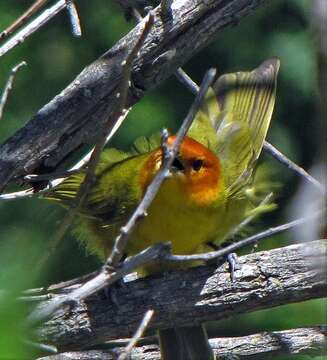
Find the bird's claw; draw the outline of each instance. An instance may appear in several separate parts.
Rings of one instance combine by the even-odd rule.
[[[111,285],[104,287],[101,292],[104,296],[105,299],[111,301],[116,308],[118,309],[119,307],[119,302],[117,294],[117,290],[125,285],[124,281],[121,279]]]
[[[234,282],[235,278],[235,270],[241,269],[240,268],[240,266],[238,262],[237,254],[235,253],[231,253],[227,255],[227,261],[229,265],[229,270],[231,278],[231,281]]]

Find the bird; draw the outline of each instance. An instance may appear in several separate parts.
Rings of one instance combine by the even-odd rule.
[[[171,167],[169,174],[161,186],[149,208],[146,215],[136,226],[132,232],[125,249],[125,256],[131,256],[158,242],[170,242],[172,254],[193,254],[208,251],[211,245],[219,246],[230,232],[252,212],[260,213],[265,211],[251,195],[256,186],[255,173],[257,162],[263,146],[270,123],[275,103],[277,76],[280,65],[278,58],[270,58],[252,71],[242,71],[221,75],[209,89],[204,101],[179,149]],[[144,137],[137,139],[128,153],[112,148],[104,150],[95,173],[95,180],[79,212],[74,232],[89,252],[94,253],[104,260],[110,254],[115,239],[140,202],[147,188],[163,164],[163,151],[160,145],[160,136],[156,134],[148,138]],[[214,358],[204,327],[201,323],[195,326],[165,330],[159,332],[162,359],[195,360],[205,360]],[[85,169],[67,178],[59,185],[46,194],[46,199],[54,201],[68,208],[74,199],[81,184],[85,177]],[[163,272],[171,269],[171,265],[153,264],[138,269],[139,276],[146,276],[158,272]],[[168,147],[175,143],[176,136],[172,135],[168,137]]]

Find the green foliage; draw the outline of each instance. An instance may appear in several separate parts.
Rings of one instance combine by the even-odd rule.
[[[314,119],[320,115],[316,113],[318,72],[317,65],[316,44],[309,26],[310,18],[310,0],[281,0],[271,2],[240,22],[238,26],[220,33],[214,42],[191,60],[184,68],[198,83],[208,67],[216,66],[219,73],[252,69],[266,58],[276,56],[282,60],[277,92],[276,108],[268,138],[290,157],[309,169],[315,160],[319,145],[315,139],[319,129]],[[112,2],[93,0],[78,3],[83,32],[83,38],[79,39],[72,38],[66,14],[59,15],[20,46],[3,57],[0,62],[0,90],[8,77],[10,68],[23,59],[29,64],[18,73],[0,124],[0,141],[2,142],[28,121],[35,112],[62,89],[89,63],[108,49],[132,27],[124,18],[119,8]],[[19,345],[19,338],[28,334],[21,329],[20,324],[26,309],[13,301],[13,297],[22,289],[67,279],[83,274],[96,268],[98,260],[86,255],[83,249],[79,248],[72,236],[68,235],[52,257],[42,275],[33,273],[34,265],[47,247],[47,243],[65,212],[38,199],[0,203],[0,263],[1,267],[0,287],[6,293],[0,293],[0,358],[27,358],[27,350]],[[126,149],[138,135],[147,135],[164,127],[175,130],[190,105],[192,97],[184,87],[171,77],[166,83],[150,93],[135,106],[113,142],[113,146]],[[257,330],[284,329],[290,327],[320,323],[326,315],[321,301],[317,300],[302,304],[286,306],[237,317],[238,329],[234,329],[234,320],[219,324],[219,331],[223,334],[249,333]],[[293,196],[299,180],[274,161],[270,160],[275,176],[282,184],[278,199],[279,210],[272,216],[265,216],[259,225],[261,229],[277,222],[286,221],[285,210]],[[19,0],[0,1],[0,30],[10,24],[32,2]],[[265,242],[265,248],[290,243],[290,238],[282,236]]]

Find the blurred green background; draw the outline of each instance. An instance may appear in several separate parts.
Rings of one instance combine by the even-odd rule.
[[[221,32],[209,46],[191,60],[184,68],[197,83],[209,67],[217,67],[219,73],[253,69],[265,59],[276,55],[281,59],[276,108],[268,138],[273,144],[303,167],[309,169],[316,163],[319,156],[322,117],[318,108],[318,40],[312,27],[311,0],[275,0],[241,21],[238,26]],[[0,59],[0,87],[1,91],[12,67],[24,59],[29,65],[20,70],[5,108],[5,112],[0,124],[0,142],[4,141],[31,118],[35,112],[66,86],[87,65],[103,53],[132,28],[132,24],[126,21],[120,8],[113,2],[103,0],[85,1],[76,1],[82,25],[83,35],[80,39],[73,38],[66,13],[62,12],[26,41]],[[0,289],[5,289],[10,295],[0,290],[0,358],[27,358],[31,356],[30,349],[20,345],[19,339],[23,336],[20,322],[27,309],[8,300],[22,289],[40,286],[69,279],[86,273],[95,269],[100,265],[97,259],[86,254],[73,237],[68,235],[52,256],[42,274],[34,274],[35,265],[39,257],[46,251],[48,242],[64,215],[64,211],[39,199],[27,199],[0,203]],[[164,127],[176,129],[191,103],[192,95],[172,77],[155,90],[148,93],[134,108],[112,143],[113,146],[126,149],[137,136],[150,134]],[[223,335],[241,335],[263,330],[285,329],[294,327],[322,324],[326,318],[323,301],[316,300],[253,313],[233,319],[210,327]],[[273,171],[273,176],[281,185],[278,196],[278,210],[262,219],[258,225],[258,230],[287,220],[293,216],[287,211],[299,188],[299,179],[265,154],[263,160],[268,161]],[[10,24],[33,2],[20,0],[1,0],[0,5],[0,31]],[[284,234],[264,242],[264,247],[269,248],[292,242],[292,234]]]

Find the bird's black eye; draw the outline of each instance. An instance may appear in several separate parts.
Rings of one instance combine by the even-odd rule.
[[[192,165],[193,170],[198,171],[202,168],[203,164],[203,160],[199,159],[198,159],[194,160],[194,161]]]

